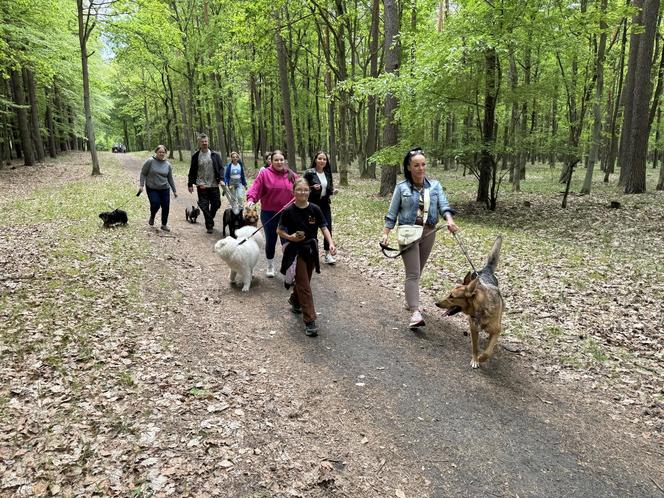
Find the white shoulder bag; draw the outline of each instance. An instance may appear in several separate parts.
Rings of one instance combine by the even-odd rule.
[[[405,225],[399,224],[397,227],[397,241],[400,246],[404,246],[415,242],[421,238],[423,234],[423,229],[426,222],[430,203],[430,193],[428,188],[424,188],[424,210],[422,218],[423,220],[423,225]]]

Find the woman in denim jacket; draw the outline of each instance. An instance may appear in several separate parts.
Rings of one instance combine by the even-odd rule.
[[[409,325],[412,330],[425,325],[419,305],[419,283],[421,274],[432,249],[435,239],[435,227],[440,216],[446,220],[448,230],[453,233],[459,229],[453,219],[454,210],[450,206],[439,182],[426,178],[426,159],[422,150],[417,148],[409,151],[404,158],[403,163],[404,180],[396,185],[385,222],[382,238],[382,243],[387,245],[390,232],[397,223],[404,225],[423,225],[423,234],[421,239],[410,247],[402,256],[406,272],[405,287],[406,305],[412,313]],[[429,208],[424,221],[424,206],[425,190],[429,191]]]

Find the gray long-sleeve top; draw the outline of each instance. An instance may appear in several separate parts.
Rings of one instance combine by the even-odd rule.
[[[176,193],[176,189],[172,173],[172,167],[169,161],[165,160],[162,161],[152,157],[145,162],[142,168],[140,178],[140,186],[143,187],[145,185],[151,189],[158,190],[166,189],[170,187],[174,194]]]

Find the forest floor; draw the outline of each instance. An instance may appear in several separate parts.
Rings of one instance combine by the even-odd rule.
[[[202,224],[186,224],[183,209],[194,202],[181,175],[177,179],[179,198],[172,202],[170,234],[147,227],[147,199],[134,197],[141,160],[130,155],[102,155],[102,177],[91,177],[88,155],[72,154],[38,167],[0,170],[0,402],[0,495],[247,496],[552,496],[640,496],[664,496],[663,278],[664,193],[617,197],[624,206],[618,211],[607,210],[608,188],[586,197],[574,197],[567,211],[558,209],[559,197],[546,190],[503,196],[498,213],[486,213],[471,202],[472,191],[457,171],[443,181],[460,212],[457,221],[475,264],[481,263],[497,232],[505,236],[498,275],[507,304],[501,351],[479,370],[471,370],[467,324],[461,317],[443,318],[431,303],[466,271],[467,264],[449,236],[441,236],[423,278],[426,330],[409,332],[402,304],[401,262],[384,260],[375,249],[387,201],[373,196],[377,184],[354,180],[334,204],[335,238],[340,250],[338,263],[312,278],[321,331],[315,340],[304,335],[300,318],[290,314],[282,281],[265,277],[261,261],[249,294],[229,285],[228,270],[211,249],[221,234],[207,235]],[[97,213],[121,205],[130,216],[129,226],[103,230]]]

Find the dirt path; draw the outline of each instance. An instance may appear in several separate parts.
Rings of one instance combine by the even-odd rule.
[[[183,177],[178,179],[179,198],[172,204],[171,235],[145,228],[163,256],[167,269],[158,279],[170,281],[183,298],[170,304],[168,333],[176,343],[182,364],[241,383],[244,446],[263,449],[235,466],[231,489],[242,495],[266,488],[269,494],[411,496],[664,496],[664,449],[644,439],[626,422],[596,400],[583,400],[574,392],[544,383],[519,356],[503,350],[487,367],[473,372],[469,366],[469,342],[462,329],[430,312],[426,331],[414,334],[405,328],[400,296],[349,270],[342,254],[336,267],[326,267],[312,280],[319,318],[320,337],[313,339],[304,336],[300,320],[290,314],[286,301],[288,295],[279,279],[266,279],[262,262],[249,294],[228,285],[228,271],[211,249],[221,233],[206,235],[203,224],[191,225],[184,222],[184,209],[195,198],[187,192]],[[118,154],[131,177],[136,179],[142,160]],[[299,486],[293,479],[309,480],[308,486]]]

